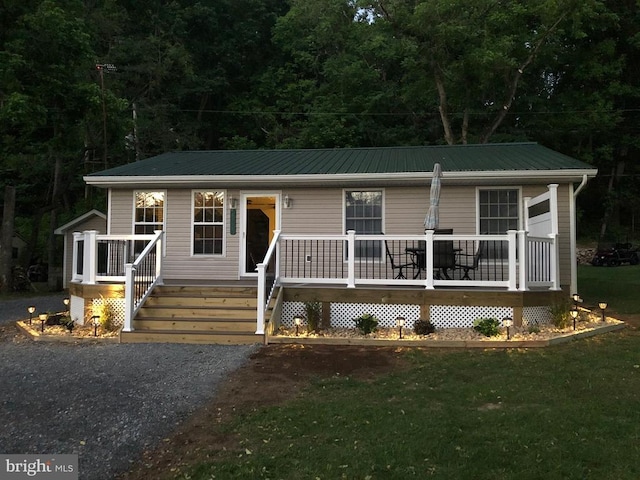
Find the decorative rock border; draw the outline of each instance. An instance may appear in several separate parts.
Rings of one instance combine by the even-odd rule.
[[[33,341],[40,342],[79,343],[120,343],[120,337],[119,335],[107,337],[103,336],[73,336],[72,334],[68,335],[44,335],[40,332],[30,327],[25,321],[20,320],[16,322],[16,328]]]

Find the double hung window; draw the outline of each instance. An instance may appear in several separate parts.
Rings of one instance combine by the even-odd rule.
[[[354,230],[358,234],[381,234],[383,231],[383,190],[349,190],[345,192],[345,231]],[[355,254],[356,258],[366,259],[379,259],[382,253],[380,241],[373,241],[359,240],[355,246]]]
[[[193,219],[192,232],[193,243],[192,251],[193,255],[219,255],[223,254],[224,233],[224,192],[210,191],[197,191],[193,193]]]

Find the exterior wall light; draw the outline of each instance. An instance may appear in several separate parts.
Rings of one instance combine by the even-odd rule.
[[[602,322],[606,322],[605,311],[608,305],[607,302],[601,302],[603,301],[599,302],[599,308],[601,309],[602,317]]]
[[[35,312],[36,308],[36,307],[32,305],[27,308],[27,310],[30,316],[29,317],[29,325],[33,324],[32,323],[33,313]]]
[[[509,317],[505,317],[502,321],[503,326],[506,327],[507,331],[507,340],[510,340],[510,329],[513,325],[513,319]]]
[[[287,193],[284,197],[283,200],[283,205],[285,209],[291,208],[292,204],[292,200]]]
[[[296,336],[300,335],[299,334],[299,328],[301,324],[303,319],[304,318],[299,315],[296,315],[293,319],[295,326],[296,332]]]
[[[399,316],[396,319],[396,326],[398,327],[399,331],[399,339],[402,339],[403,337],[402,330],[405,325],[406,319],[405,321],[405,317]]]
[[[579,311],[576,305],[575,307],[570,310],[570,314],[573,320],[573,329],[575,332],[576,328],[576,320],[579,314]]]
[[[44,313],[40,313],[42,314],[39,314],[39,319],[41,323],[41,332],[44,332],[44,325],[48,318],[48,314]]]

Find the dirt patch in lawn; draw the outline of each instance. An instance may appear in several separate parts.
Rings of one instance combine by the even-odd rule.
[[[247,364],[232,374],[218,392],[215,399],[195,413],[156,449],[145,452],[137,465],[129,472],[117,478],[124,480],[139,480],[172,478],[186,466],[196,461],[202,462],[215,459],[218,453],[240,451],[238,439],[223,433],[215,426],[227,422],[233,416],[266,406],[281,404],[295,397],[311,379],[335,376],[349,376],[364,380],[372,378],[409,367],[401,348],[315,345],[269,345],[254,353]]]

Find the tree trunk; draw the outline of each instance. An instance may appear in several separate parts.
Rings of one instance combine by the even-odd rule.
[[[619,200],[614,199],[615,195],[614,192],[620,178],[623,174],[625,166],[625,161],[619,161],[611,170],[611,174],[608,185],[607,194],[607,201],[605,211],[603,217],[600,234],[600,240],[603,241],[605,237],[607,229],[614,215],[619,208]]]
[[[455,143],[452,129],[448,114],[446,90],[445,91],[444,82],[440,73],[439,67],[436,65],[434,68],[434,77],[439,96],[439,111],[444,131],[445,140],[449,146]]]
[[[52,192],[51,202],[52,208],[50,212],[50,225],[48,234],[47,245],[48,282],[49,289],[53,291],[57,290],[57,277],[56,273],[58,270],[57,266],[58,264],[56,254],[56,236],[54,232],[57,225],[57,217],[59,206],[59,202],[61,187],[61,180],[62,160],[58,155],[55,161]]]
[[[15,187],[11,186],[5,187],[2,227],[2,233],[0,245],[0,291],[6,293],[12,290],[12,241],[14,233],[15,200],[16,192]]]

